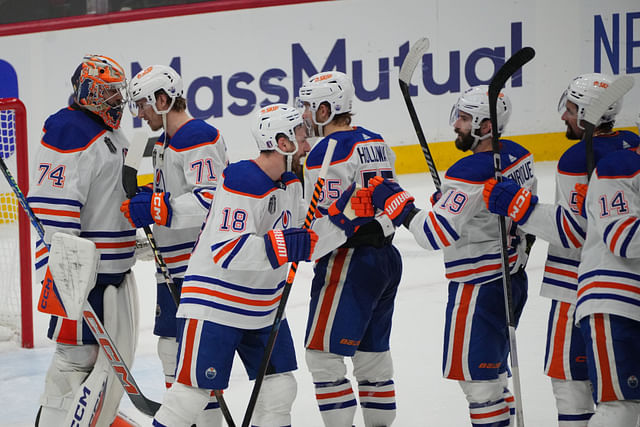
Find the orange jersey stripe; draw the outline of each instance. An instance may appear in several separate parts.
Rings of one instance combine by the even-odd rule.
[[[578,296],[582,295],[589,290],[597,287],[598,288],[614,289],[619,290],[640,294],[640,290],[636,286],[623,284],[613,282],[609,282],[595,281],[597,282],[592,282],[585,286],[580,288],[578,292]]]
[[[466,276],[472,274],[485,272],[487,271],[500,269],[502,267],[502,263],[498,263],[496,264],[492,264],[477,268],[451,273],[446,274],[446,277],[450,279],[455,278]],[[515,262],[517,255],[513,255],[509,260],[510,263]]]
[[[180,262],[189,260],[191,253],[187,253],[185,254],[179,255],[171,257],[164,257],[164,260],[167,264]]]
[[[449,246],[450,244],[441,228],[437,222],[435,215],[431,210],[428,215],[431,219],[433,226],[434,229],[445,246]]]
[[[578,239],[574,236],[570,229],[567,219],[564,216],[562,219],[562,225],[564,229],[566,235],[571,241],[576,248],[582,246],[582,245]]]
[[[545,272],[547,272],[559,275],[565,276],[576,279],[578,278],[578,276],[577,272],[573,272],[555,267],[554,267],[549,266],[545,267]]]
[[[635,221],[635,217],[630,217],[625,220],[618,228],[611,240],[610,247],[611,252],[615,254],[615,247],[618,240],[623,231],[632,223]]]
[[[240,297],[209,289],[201,287],[191,286],[183,287],[181,293],[191,293],[202,294],[211,296],[242,304],[260,307],[270,306],[275,304],[281,299],[281,295],[278,296],[270,300],[256,300],[245,298]]]
[[[80,211],[73,211],[61,210],[41,208],[32,208],[32,211],[37,214],[49,215],[58,216],[63,216],[75,218],[80,218]]]
[[[234,239],[234,240],[224,246],[213,258],[214,262],[218,263],[221,258],[225,255],[232,250],[239,241],[238,239]]]

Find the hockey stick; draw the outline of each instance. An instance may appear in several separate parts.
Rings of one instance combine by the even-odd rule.
[[[146,146],[147,138],[146,133],[140,132],[134,136],[132,141],[123,166],[122,175],[122,180],[123,186],[128,198],[131,199],[137,193],[137,171]],[[157,245],[150,226],[144,225],[143,229],[155,258],[156,264],[160,269],[170,293],[176,306],[179,307],[180,297],[177,287],[170,274],[167,266]],[[223,416],[229,427],[236,427],[232,416],[224,398],[220,390],[214,390],[213,392],[219,404]]]
[[[502,252],[503,290],[505,301],[505,310],[507,314],[507,320],[509,335],[511,366],[513,380],[516,415],[516,425],[520,427],[524,426],[521,389],[515,332],[516,322],[514,313],[507,241],[506,223],[504,216],[499,216],[499,223]],[[497,116],[497,99],[507,80],[536,55],[532,47],[525,47],[514,54],[496,73],[489,86],[489,98],[490,116],[492,127],[492,146],[494,162],[495,178],[498,182],[502,181],[502,173]]]
[[[92,332],[97,342],[102,349],[111,366],[134,406],[140,411],[146,415],[153,416],[160,407],[160,404],[145,397],[133,377],[129,369],[117,349],[111,338],[89,302],[86,300],[82,312],[82,316]],[[22,207],[29,217],[30,221],[34,226],[40,238],[45,242],[45,232],[40,220],[37,218],[4,162],[0,157],[0,167],[3,173]],[[49,246],[45,243],[48,250]]]
[[[421,38],[414,43],[406,57],[401,67],[399,74],[399,85],[421,147],[435,186],[438,191],[441,186],[441,181],[433,159],[412,101],[409,89],[412,76],[418,64],[422,61],[422,57],[429,47],[429,38]]]
[[[597,121],[598,121],[609,107],[623,96],[633,87],[634,83],[633,77],[627,75],[619,78],[613,82],[596,98],[585,108],[583,119],[581,123],[585,131],[585,138],[586,156],[588,179],[595,168],[595,161],[593,147],[593,137]]]
[[[139,131],[134,137],[131,143],[124,162],[122,174],[122,181],[125,192],[129,199],[136,195],[137,191],[137,170],[146,146],[147,138],[145,133]],[[168,268],[159,250],[151,229],[149,225],[145,225],[143,229],[155,258],[156,264],[159,268],[164,278],[173,299],[177,307],[179,305],[180,297],[177,287],[174,282],[169,273]]]
[[[279,330],[286,305],[298,267],[298,262],[293,262],[290,267],[268,340],[250,398],[242,423],[242,427],[249,427],[262,384],[264,379]],[[317,206],[325,181],[326,174],[332,159],[337,141],[334,139],[329,139],[327,147],[315,186],[313,194],[307,211],[303,228],[308,229],[315,216]]]

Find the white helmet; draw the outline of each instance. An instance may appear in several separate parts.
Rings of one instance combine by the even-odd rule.
[[[258,112],[256,122],[252,130],[257,146],[260,151],[277,151],[282,154],[288,156],[292,156],[298,149],[298,144],[296,138],[295,129],[299,126],[303,125],[303,119],[301,114],[296,108],[283,104],[271,104],[263,108]],[[278,134],[283,134],[294,144],[295,148],[292,152],[284,152],[278,147],[277,138]]]
[[[558,105],[558,110],[561,115],[566,109],[566,102],[571,100],[578,108],[578,117],[577,124],[580,129],[583,129],[581,122],[584,117],[585,107],[591,104],[592,100],[599,97],[602,92],[615,80],[610,75],[599,73],[590,73],[576,77],[569,85],[567,89],[563,92]],[[602,124],[614,121],[616,116],[620,112],[622,105],[622,97],[609,107],[595,125],[596,127]]]
[[[135,77],[131,79],[129,86],[129,92],[130,108],[133,115],[137,116],[138,110],[136,102],[145,99],[152,107],[157,114],[163,114],[170,111],[176,99],[183,96],[183,84],[182,79],[178,73],[171,67],[163,65],[153,65],[139,72]],[[159,111],[156,105],[156,100],[155,93],[159,90],[163,90],[171,100],[169,107],[165,110]]]
[[[472,126],[471,135],[475,141],[469,149],[473,149],[480,141],[492,136],[492,132],[480,137],[477,133],[485,119],[490,119],[490,113],[488,93],[488,89],[485,85],[480,87],[473,87],[468,89],[462,93],[452,108],[450,116],[450,125],[453,126],[458,118],[460,110],[472,116]],[[498,96],[496,106],[497,116],[498,134],[502,134],[510,118],[512,108],[509,98],[501,91]]]
[[[314,123],[320,126],[324,126],[332,120],[336,114],[342,114],[352,111],[352,102],[355,91],[352,83],[349,77],[344,73],[337,71],[321,72],[314,75],[299,88],[299,101],[309,104],[310,109]],[[316,111],[323,102],[327,102],[331,108],[331,112],[329,117],[325,122],[319,123],[316,119]]]

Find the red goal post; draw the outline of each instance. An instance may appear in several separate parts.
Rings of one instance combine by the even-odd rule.
[[[27,215],[20,206],[12,189],[5,177],[1,175],[0,197],[0,326],[13,332],[13,336],[19,336],[22,348],[33,348],[32,271],[32,257],[30,221]],[[26,108],[18,98],[0,98],[0,154],[25,197],[29,189],[29,169]]]

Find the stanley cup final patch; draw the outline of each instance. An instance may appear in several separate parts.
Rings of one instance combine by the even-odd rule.
[[[268,205],[268,210],[269,214],[274,214],[276,210],[276,196],[271,194]]]

